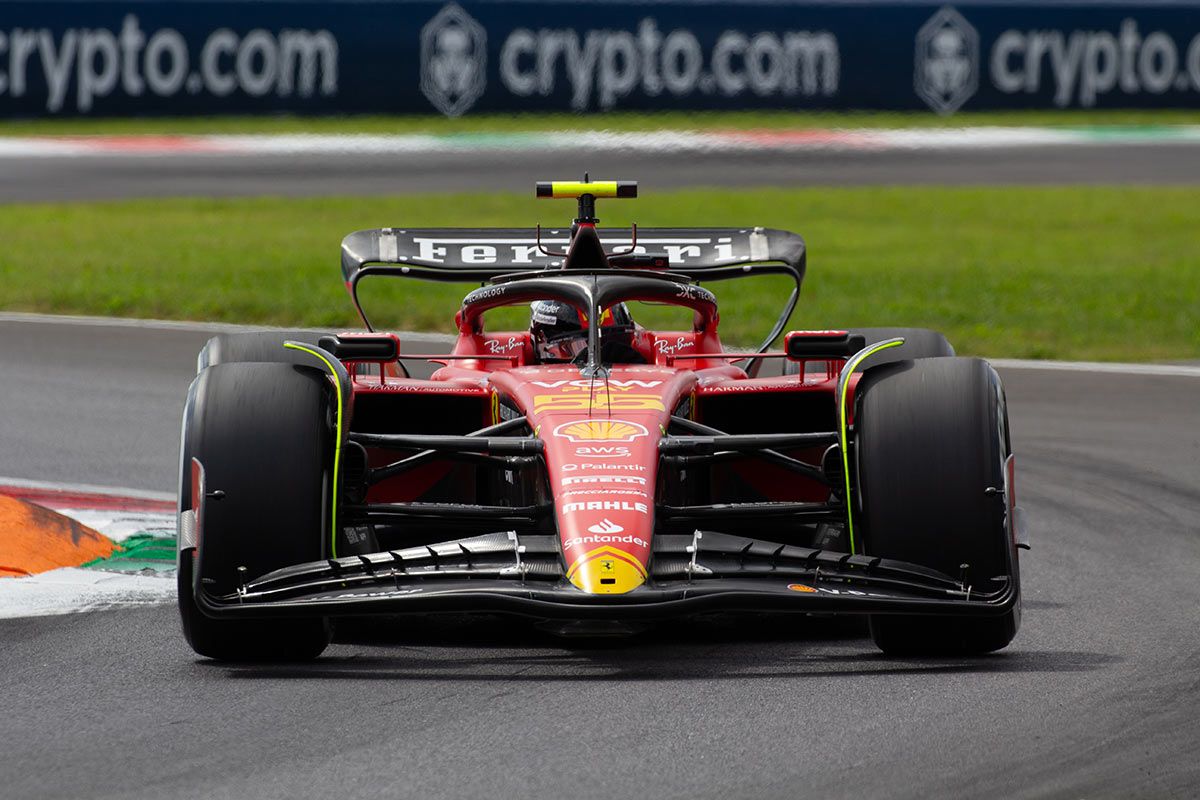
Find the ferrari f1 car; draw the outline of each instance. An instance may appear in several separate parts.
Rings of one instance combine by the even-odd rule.
[[[539,196],[575,198],[579,212],[569,229],[382,229],[353,232],[342,242],[341,271],[366,330],[325,336],[268,332],[215,336],[202,351],[184,411],[179,502],[179,601],[185,637],[198,654],[221,659],[300,659],[318,656],[331,640],[330,619],[376,614],[479,612],[524,615],[545,624],[589,630],[717,611],[867,614],[872,640],[889,654],[982,653],[1005,647],[1019,628],[1019,529],[1005,395],[997,373],[981,359],[958,357],[943,335],[922,329],[795,330],[773,351],[795,308],[806,266],[805,243],[794,233],[764,228],[615,230],[597,228],[595,199],[636,196],[636,183],[539,183]],[[457,337],[446,352],[407,352],[396,334],[375,331],[358,298],[366,278],[477,282],[455,315]],[[726,349],[719,336],[717,300],[705,284],[756,275],[785,275],[794,285],[776,322],[758,349]],[[691,329],[655,331],[640,327],[627,309],[638,302],[682,306]],[[504,306],[532,308],[530,329],[494,333],[485,326],[487,313]],[[409,374],[420,365],[436,365],[423,379]]]

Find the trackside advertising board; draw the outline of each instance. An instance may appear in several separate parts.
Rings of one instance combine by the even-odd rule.
[[[0,0],[0,117],[169,114],[431,112],[453,116],[482,111],[777,109],[926,109],[948,114],[960,109],[1200,106],[1200,4],[939,5],[846,3],[580,2],[292,2],[286,0],[255,2],[6,2]]]

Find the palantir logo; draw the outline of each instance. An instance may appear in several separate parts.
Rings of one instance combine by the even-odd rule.
[[[952,6],[942,8],[921,27],[916,38],[914,87],[917,93],[932,109],[941,114],[950,114],[957,110],[977,91],[979,78],[979,41],[977,32]]]
[[[447,116],[459,116],[468,110],[483,93],[486,86],[487,46],[485,29],[455,3],[449,3],[426,24],[421,32],[421,90],[437,109]]]

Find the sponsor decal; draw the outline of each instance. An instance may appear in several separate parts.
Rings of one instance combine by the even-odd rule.
[[[584,462],[582,463],[565,463],[559,470],[563,472],[569,472],[581,470],[601,470],[624,471],[644,472],[648,469],[645,465],[633,464],[595,463]]]
[[[948,6],[935,13],[919,30],[916,37],[914,87],[918,95],[934,110],[940,114],[950,114],[960,108],[978,90],[979,74],[979,39],[977,31],[954,9]]]
[[[469,303],[474,303],[490,299],[501,296],[507,293],[508,287],[504,285],[479,288],[473,291],[465,298],[464,302]]]
[[[591,525],[587,529],[590,533],[599,534],[618,534],[624,532],[625,528],[605,518],[598,523]]]
[[[597,392],[581,395],[535,395],[534,400],[534,413],[550,411],[588,411],[597,407],[615,411],[666,411],[661,398],[655,394],[632,393],[622,394],[604,390],[602,386],[597,386]]]
[[[593,445],[589,446],[576,447],[575,453],[577,457],[608,458],[627,458],[631,456],[631,451],[629,447],[623,446],[602,446]]]
[[[668,355],[673,355],[685,350],[695,348],[695,342],[685,337],[677,337],[674,343],[667,340],[659,339],[655,340],[654,345],[658,353]]]
[[[694,301],[704,301],[715,302],[715,296],[710,292],[702,287],[690,284],[683,284],[675,283],[676,290],[675,297],[680,299],[684,299]]]
[[[620,501],[585,501],[564,503],[562,507],[563,514],[581,511],[626,511],[639,513],[644,515],[649,513],[648,505],[642,502]]]
[[[654,388],[661,385],[663,381],[621,380],[614,379],[601,381],[589,380],[530,381],[531,384],[542,388],[553,389],[562,389],[564,392],[594,390],[606,387],[610,390],[625,391],[635,387],[646,389]]]
[[[510,337],[506,340],[499,340],[493,339],[485,340],[484,344],[490,354],[504,354],[522,348],[523,342],[519,339],[515,337]]]
[[[317,603],[336,600],[349,599],[364,599],[394,597],[414,594],[422,592],[423,588],[418,587],[402,589],[389,589],[376,591],[352,592],[303,598],[299,598],[301,602],[308,602]]]
[[[361,382],[361,386],[355,390],[370,393],[386,392],[406,394],[437,394],[482,396],[488,393],[484,387],[470,387],[445,385],[440,382],[432,385],[423,384],[413,385],[391,382],[380,384],[373,377],[371,382]]]
[[[645,486],[647,482],[645,478],[637,476],[615,475],[591,475],[587,476],[569,476],[560,479],[560,486],[564,486],[604,483],[639,485]]]
[[[647,428],[639,423],[617,419],[589,419],[563,423],[554,429],[554,435],[574,443],[592,441],[619,442],[630,442],[639,437],[648,435]]]
[[[484,28],[455,3],[449,3],[423,27],[420,38],[421,90],[434,107],[447,116],[454,117],[459,116],[471,108],[485,91],[487,78],[487,38]]]
[[[191,95],[195,102],[241,94],[269,102],[275,98],[335,97],[338,93],[339,42],[330,31],[284,28],[276,32],[260,27],[241,34],[229,27],[219,27],[206,34],[201,44],[173,27],[143,29],[138,15],[126,14],[120,28],[68,28],[57,34],[46,28],[19,27],[0,32],[0,94],[16,98],[45,91],[45,111],[53,113],[76,111],[86,113],[105,105],[106,98],[168,98]],[[44,89],[26,75],[39,72],[44,76]]]
[[[632,544],[644,548],[649,546],[648,542],[637,536],[628,534],[624,535],[608,534],[598,534],[589,536],[575,537],[564,541],[564,549],[582,545],[601,544]]]
[[[1171,92],[1200,91],[1200,34],[1194,35],[1187,43],[1178,42],[1165,30],[1139,31],[1137,19],[1124,18],[1118,30],[1006,30],[997,37],[990,52],[990,77],[993,85],[1004,94],[1035,94],[1041,92],[1044,80],[1049,82],[1053,91],[1052,103],[1058,107],[1078,106],[1093,107],[1100,96],[1115,91],[1127,97],[1147,94],[1162,95]]]
[[[560,497],[565,498],[579,496],[585,496],[589,497],[600,496],[635,496],[645,498],[649,496],[646,491],[634,489],[608,489],[580,488],[561,492]]]
[[[837,37],[827,31],[796,30],[747,32],[734,29],[724,30],[711,48],[704,46],[694,32],[683,27],[661,31],[654,16],[641,18],[635,30],[519,28],[508,34],[499,52],[500,79],[504,88],[518,97],[547,96],[561,92],[560,82],[567,84],[573,110],[613,109],[628,95],[686,97],[694,95],[728,97],[748,96],[789,98],[834,96],[838,93],[841,59]]]
[[[789,590],[802,593],[815,593],[838,596],[843,595],[859,597],[888,598],[893,596],[887,594],[851,589],[839,589],[824,587],[815,587],[803,584],[794,583],[787,586]]]

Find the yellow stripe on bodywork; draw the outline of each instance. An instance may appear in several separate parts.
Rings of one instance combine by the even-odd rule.
[[[336,394],[337,403],[336,435],[333,474],[333,488],[331,494],[331,558],[337,558],[336,546],[337,536],[337,505],[339,481],[340,459],[342,447],[344,418],[343,409],[344,403],[341,385],[337,371],[329,360],[322,355],[317,350],[294,343],[285,343],[284,348],[302,351],[316,358],[325,364],[332,376]]]
[[[847,526],[851,553],[856,553],[856,543],[854,534],[848,450],[847,400],[850,377],[861,362],[880,351],[903,344],[905,340],[901,338],[895,338],[873,344],[855,354],[844,365],[839,381],[838,404],[839,445],[842,457],[845,485],[845,500],[847,515]]]
[[[591,594],[621,594],[629,592],[645,582],[647,575],[644,568],[634,556],[613,547],[603,546],[585,553],[568,569],[567,576],[571,583],[581,590]]]

